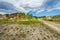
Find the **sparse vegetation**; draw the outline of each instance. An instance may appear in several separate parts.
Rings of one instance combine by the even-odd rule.
[[[41,25],[39,22],[39,24],[31,25],[17,24],[8,24],[8,26],[6,25],[3,27],[2,28],[0,31],[2,32],[0,34],[2,36],[0,36],[2,40],[3,38],[6,39],[6,38],[4,37],[9,37],[7,39],[8,39],[9,40],[9,39],[14,40],[27,40],[25,39],[33,40],[31,39],[36,40],[34,39],[41,40],[56,40],[54,39],[59,37],[60,37],[60,34],[56,33],[55,31],[48,28],[47,29],[45,25]],[[0,28],[2,26],[1,24]],[[5,28],[6,30],[7,31],[4,30]],[[3,28],[4,28],[4,29],[3,30]],[[1,31],[1,30],[2,30],[3,31]],[[8,32],[8,30],[9,30],[9,31]],[[4,34],[4,35],[3,36],[3,34]],[[12,35],[12,36],[11,37],[11,35]],[[57,39],[57,40],[58,40],[59,39]]]
[[[45,25],[42,21],[41,23],[40,19],[47,21],[51,21],[54,22],[52,21],[58,22],[56,21],[60,22],[59,19],[60,21],[60,16],[46,16],[48,17],[44,16],[40,17],[33,16],[33,15],[28,13],[28,14],[21,12],[17,13],[19,12],[11,14],[9,14],[1,15],[5,17],[1,19],[0,20],[0,24],[3,24],[1,25],[0,26],[0,36],[1,38],[0,39],[8,40],[6,39],[11,40],[59,40],[60,36],[60,34],[59,34],[55,31],[54,30],[47,27],[47,25]],[[4,18],[5,18],[5,19],[4,20]],[[11,35],[12,35],[12,36],[11,37]]]
[[[55,15],[57,16],[45,16],[41,18],[46,21],[50,21],[60,23],[60,15]]]

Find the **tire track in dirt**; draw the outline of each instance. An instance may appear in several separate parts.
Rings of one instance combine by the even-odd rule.
[[[50,27],[49,28],[54,30],[55,31],[60,34],[60,25],[56,23],[52,22],[45,21],[41,21],[46,25],[48,26],[46,27]]]

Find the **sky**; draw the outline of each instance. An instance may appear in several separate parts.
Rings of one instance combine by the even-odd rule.
[[[29,13],[33,14],[33,16],[47,16],[56,15],[60,15],[60,0],[0,0],[0,12],[5,12],[1,14],[8,13],[21,12],[19,11]]]

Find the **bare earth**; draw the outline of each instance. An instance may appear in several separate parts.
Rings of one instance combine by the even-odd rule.
[[[0,25],[0,40],[60,40],[60,35],[56,32],[55,31],[50,29],[43,25],[39,23],[30,25],[17,24],[4,24]]]
[[[42,22],[46,25],[48,25],[46,26],[54,30],[58,33],[60,34],[60,24],[54,22],[44,21]]]

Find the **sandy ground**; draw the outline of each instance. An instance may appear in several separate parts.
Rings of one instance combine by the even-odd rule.
[[[44,24],[48,26],[46,27],[48,27],[54,30],[58,33],[60,34],[60,24],[53,22],[47,21],[43,21]]]
[[[43,25],[39,23],[30,25],[17,24],[4,24],[0,25],[0,40],[60,40],[60,35],[56,32],[50,29]]]

